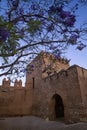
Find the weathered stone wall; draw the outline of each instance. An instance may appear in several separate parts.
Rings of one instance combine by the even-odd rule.
[[[40,116],[44,118],[49,118],[53,120],[55,119],[55,112],[54,110],[55,104],[52,100],[53,95],[57,94],[60,95],[63,101],[64,107],[64,113],[65,121],[68,122],[77,122],[81,120],[86,117],[86,110],[87,110],[86,106],[84,107],[83,103],[85,102],[86,104],[86,100],[85,100],[87,95],[85,91],[86,89],[86,85],[87,79],[86,81],[87,71],[84,70],[85,78],[85,83],[84,80],[84,75],[80,74],[82,73],[81,68],[75,65],[70,67],[69,68],[69,64],[67,64],[63,61],[55,60],[56,59],[48,54],[43,54],[41,58],[36,57],[35,61],[32,62],[33,66],[34,64],[34,69],[32,73],[31,74],[27,73],[27,78],[26,82],[30,82],[34,77],[34,87],[32,87],[33,94],[32,99],[33,104],[32,108],[32,114],[38,116]],[[84,87],[81,85],[84,81]],[[38,62],[41,66],[38,67]]]
[[[87,70],[83,68],[77,67],[78,73],[78,78],[80,86],[82,98],[84,105],[87,106]]]
[[[54,73],[58,73],[61,69],[66,70],[68,67],[69,69],[69,64],[65,59],[61,58],[57,59],[51,54],[42,52],[41,54],[42,58],[41,56],[42,60],[42,78],[44,78],[50,75],[53,75]]]
[[[17,116],[26,115],[30,115],[32,111],[32,90],[29,89],[31,88],[26,87],[22,87],[22,82],[20,81],[15,80],[17,81],[15,81],[14,86],[10,86],[10,81],[5,79],[4,78],[2,85],[1,87],[0,85],[0,116]]]
[[[81,92],[82,101],[83,105],[83,109],[80,114],[81,114],[80,120],[85,121],[87,121],[87,70],[83,68],[79,67],[77,67],[78,73],[78,78]]]
[[[78,76],[76,66],[74,66],[65,71],[60,71],[59,73],[55,74],[52,76],[48,77],[45,79],[40,79],[35,81],[35,88],[33,88],[33,113],[31,114],[35,115],[40,116],[44,118],[48,118],[47,117],[54,120],[55,116],[55,112],[51,110],[53,106],[52,105],[52,99],[53,95],[57,94],[60,95],[63,101],[64,107],[64,113],[65,121],[68,122],[75,122],[79,120],[79,112],[82,106],[82,99],[81,95],[80,88],[78,80]]]

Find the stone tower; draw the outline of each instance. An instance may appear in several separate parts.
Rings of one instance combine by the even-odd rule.
[[[34,76],[36,78],[38,77],[39,79],[39,77],[43,79],[56,73],[57,73],[62,70],[65,70],[70,67],[69,66],[68,60],[66,60],[63,58],[56,59],[52,54],[48,53],[46,53],[42,51],[28,66],[27,67],[26,82],[27,84],[34,80]]]
[[[32,80],[32,87],[31,85],[32,93],[32,115],[42,117],[46,119],[47,118],[51,119],[49,120],[54,120],[57,118],[63,117],[65,121],[65,122],[70,123],[87,120],[87,107],[86,103],[87,95],[87,89],[86,85],[87,81],[87,70],[83,69],[80,67],[76,65],[70,67],[67,61],[62,58],[58,59],[57,59],[52,55],[48,53],[41,52],[27,67],[26,82],[27,86]]]

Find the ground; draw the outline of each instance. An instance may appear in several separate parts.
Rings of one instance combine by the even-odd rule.
[[[63,123],[65,122],[59,121],[53,121],[43,120],[43,119],[31,116],[29,117],[16,117],[12,118],[14,117],[8,118],[0,118],[0,130],[87,130],[87,123],[83,123],[67,124]]]

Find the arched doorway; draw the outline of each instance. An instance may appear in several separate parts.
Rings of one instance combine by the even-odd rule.
[[[63,102],[61,96],[57,95],[59,94],[54,94],[56,95],[53,95],[52,100],[54,100],[55,104],[54,102],[54,112],[55,110],[54,114],[55,112],[55,116],[56,120],[58,118],[64,117],[64,107]]]

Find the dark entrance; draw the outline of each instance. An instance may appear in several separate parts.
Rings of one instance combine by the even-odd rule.
[[[53,98],[55,101],[55,114],[56,118],[64,117],[64,107],[62,99],[58,94],[55,94],[53,97]]]

